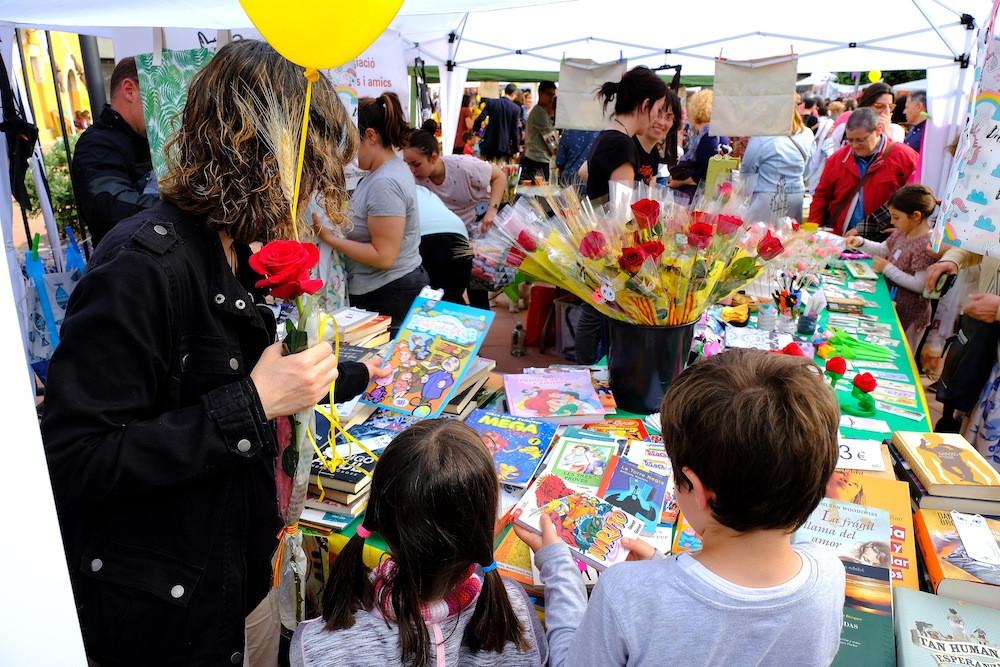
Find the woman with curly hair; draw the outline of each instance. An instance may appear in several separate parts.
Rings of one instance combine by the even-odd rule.
[[[291,201],[307,81],[302,71],[263,42],[245,39],[225,46],[192,80],[178,131],[169,146],[169,171],[161,186],[163,202],[115,225],[95,252],[70,301],[62,329],[62,340],[50,363],[42,432],[81,624],[90,660],[103,666],[146,664],[208,664],[277,663],[278,623],[271,586],[271,560],[280,523],[274,473],[279,434],[288,434],[286,417],[311,406],[328,393],[335,378],[337,401],[357,394],[366,386],[372,365],[337,363],[327,342],[286,357],[275,339],[275,321],[249,263],[251,243],[292,237]],[[333,88],[322,77],[314,84],[299,202],[316,195],[332,219],[342,220],[343,166],[354,154],[358,138]]]

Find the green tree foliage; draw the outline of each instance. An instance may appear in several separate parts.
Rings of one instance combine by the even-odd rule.
[[[882,80],[892,86],[907,82],[926,78],[926,70],[884,70]],[[849,85],[854,83],[853,72],[835,72],[835,82],[840,84]],[[868,79],[868,70],[860,72],[860,87],[870,83]]]
[[[65,238],[65,228],[70,225],[76,233],[79,228],[77,209],[68,167],[64,143],[60,140],[54,143],[44,155],[44,162],[50,190],[52,207],[61,237]],[[25,182],[31,201],[30,214],[37,214],[41,209],[33,177],[30,168],[25,177]],[[76,143],[80,134],[69,136],[71,151],[75,150]]]

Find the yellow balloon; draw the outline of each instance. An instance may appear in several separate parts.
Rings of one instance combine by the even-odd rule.
[[[296,0],[280,3],[269,0],[239,0],[245,12],[267,42],[287,59],[305,68],[326,69],[342,65],[356,58],[384,32],[399,10],[403,0],[368,0],[364,2],[333,2],[329,0]]]
[[[868,74],[869,81],[873,83],[880,81],[882,78],[882,74],[880,70],[871,70]]]

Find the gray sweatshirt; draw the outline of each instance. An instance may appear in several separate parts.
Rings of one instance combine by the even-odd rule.
[[[387,623],[377,610],[355,612],[355,623],[351,628],[335,631],[325,631],[322,617],[306,621],[299,625],[291,641],[290,660],[291,667],[383,667],[401,664],[397,630],[394,624]],[[545,664],[548,657],[547,643],[537,613],[522,587],[514,581],[503,579],[514,611],[526,630],[526,637],[531,647],[528,652],[521,652],[510,642],[501,653],[482,651],[473,654],[462,642],[463,636],[475,608],[475,601],[462,611],[436,624],[428,623],[428,630],[432,643],[439,632],[443,642],[443,664],[438,658],[440,653],[433,648],[429,664],[438,667],[466,666],[473,667],[538,667]]]
[[[618,665],[785,665],[799,667],[829,664],[837,653],[842,623],[845,582],[844,567],[834,553],[810,542],[794,545],[804,564],[795,578],[777,587],[757,589],[734,585],[709,571],[688,553],[645,561],[620,563],[602,573],[588,603],[580,573],[565,543],[543,547],[535,556],[546,591],[546,621],[551,667],[573,666],[612,667]]]

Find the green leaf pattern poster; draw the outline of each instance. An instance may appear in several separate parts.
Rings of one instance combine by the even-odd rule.
[[[153,167],[158,180],[165,176],[166,164],[164,148],[175,127],[175,118],[183,109],[186,102],[188,86],[192,78],[214,55],[214,49],[200,48],[180,51],[162,50],[161,65],[153,66],[153,53],[136,55],[136,62]]]

